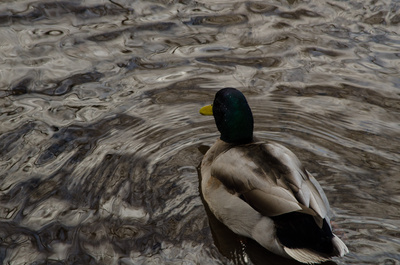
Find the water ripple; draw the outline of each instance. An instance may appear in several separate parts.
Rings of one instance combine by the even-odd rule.
[[[200,116],[197,109],[211,102],[219,88],[230,86],[240,88],[248,99],[255,117],[255,133],[260,139],[280,142],[294,151],[310,172],[316,176],[325,190],[331,203],[336,230],[352,251],[348,256],[334,261],[340,264],[398,264],[399,195],[399,95],[399,25],[398,4],[384,1],[371,3],[357,0],[336,2],[318,1],[299,2],[221,1],[105,1],[17,1],[0,3],[0,124],[0,263],[9,264],[54,264],[260,264],[298,264],[270,254],[251,240],[245,242],[214,220],[200,197],[198,167],[204,153],[219,136],[212,118]]]

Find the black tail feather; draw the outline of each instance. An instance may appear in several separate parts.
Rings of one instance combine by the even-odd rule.
[[[324,218],[322,228],[319,227],[312,216],[307,214],[297,212],[293,212],[273,217],[271,217],[275,223],[277,236],[281,243],[288,248],[308,248],[320,253],[323,253],[329,256],[335,252],[334,247],[332,242],[333,234],[330,227]]]

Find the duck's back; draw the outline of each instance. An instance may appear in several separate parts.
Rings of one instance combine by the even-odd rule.
[[[288,149],[276,143],[262,143],[257,142],[243,145],[231,146],[222,151],[212,161],[210,175],[222,182],[226,188],[233,192],[243,195],[246,200],[250,204],[261,213],[266,216],[275,216],[295,211],[301,211],[313,215],[322,219],[326,217],[329,209],[329,205],[323,191],[317,181],[305,170],[296,156]]]

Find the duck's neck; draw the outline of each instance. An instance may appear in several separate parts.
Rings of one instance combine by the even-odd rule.
[[[223,123],[217,124],[219,130],[221,134],[220,139],[228,143],[237,144],[244,144],[249,143],[253,141],[253,119],[252,115],[239,115],[237,114],[230,119],[227,116]]]

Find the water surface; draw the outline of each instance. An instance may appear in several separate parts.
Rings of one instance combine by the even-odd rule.
[[[211,102],[216,91],[230,85],[243,91],[253,109],[256,134],[260,139],[276,141],[292,149],[324,188],[331,204],[335,231],[348,244],[351,254],[334,261],[338,264],[400,264],[400,134],[400,14],[400,3],[393,1],[160,1],[132,1],[124,0],[102,1],[20,1],[0,2],[0,261],[4,264],[298,264],[267,253],[254,242],[236,237],[208,215],[200,197],[198,167],[204,153],[219,136],[213,120],[197,114],[200,107]]]

